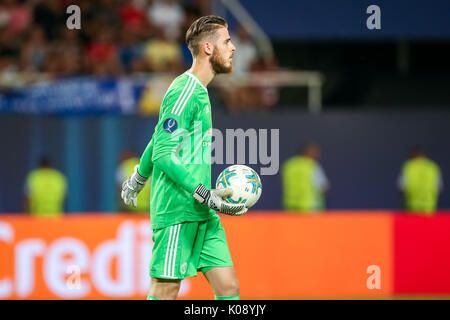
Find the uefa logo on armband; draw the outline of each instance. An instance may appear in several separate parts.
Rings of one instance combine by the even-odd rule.
[[[167,118],[163,123],[163,130],[168,133],[173,133],[176,129],[177,131],[178,125],[177,121],[173,118]]]

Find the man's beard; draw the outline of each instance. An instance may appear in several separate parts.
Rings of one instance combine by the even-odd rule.
[[[214,48],[213,52],[211,56],[210,61],[212,68],[216,75],[217,74],[226,73],[231,73],[233,70],[233,66],[231,62],[229,66],[225,65],[226,62],[222,59],[218,53],[217,48]]]

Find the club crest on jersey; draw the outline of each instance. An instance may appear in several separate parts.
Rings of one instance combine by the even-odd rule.
[[[184,274],[186,273],[187,267],[187,263],[185,262],[181,265],[180,270],[181,274],[185,275]]]
[[[177,121],[173,118],[167,118],[163,123],[163,130],[168,133],[173,133],[176,129],[177,131],[178,125]]]

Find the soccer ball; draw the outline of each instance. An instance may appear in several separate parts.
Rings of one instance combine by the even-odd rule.
[[[227,203],[239,204],[244,203],[246,208],[251,208],[260,198],[262,191],[262,186],[260,178],[256,172],[248,166],[242,165],[232,165],[221,172],[216,182],[216,188],[219,189],[231,187],[233,191],[232,197],[228,197],[224,199]]]

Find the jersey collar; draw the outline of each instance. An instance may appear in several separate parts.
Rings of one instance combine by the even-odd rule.
[[[208,93],[208,90],[207,89],[203,84],[198,77],[189,71],[186,71],[185,74],[186,74],[195,80],[196,80],[199,85]]]

